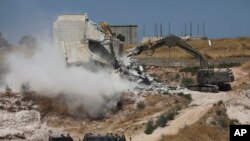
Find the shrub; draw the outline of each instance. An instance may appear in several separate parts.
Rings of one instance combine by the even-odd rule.
[[[187,87],[193,84],[194,84],[194,80],[191,78],[183,78],[181,82],[181,86]]]
[[[186,99],[189,101],[192,101],[192,97],[191,94],[178,93],[177,95]]]
[[[30,92],[30,85],[27,81],[26,83],[22,83],[20,90],[21,88],[21,92],[22,94],[26,94]]]
[[[167,122],[168,122],[168,117],[166,113],[163,113],[163,115],[162,113],[158,119],[157,118],[156,125],[160,127],[165,127]]]
[[[144,109],[145,107],[145,103],[142,101],[138,101],[136,104],[136,108],[139,109]]]
[[[236,67],[241,66],[241,63],[237,62],[230,62],[228,63],[220,63],[218,66],[218,68],[225,68]]]
[[[146,134],[152,134],[156,127],[155,128],[153,120],[149,120],[146,125],[144,132]]]
[[[239,120],[235,119],[230,119],[230,125],[238,125],[239,124]]]
[[[153,120],[149,120],[146,125],[146,127],[144,131],[145,134],[152,134],[154,130],[158,127],[165,127],[167,122],[170,120],[173,120],[176,114],[177,116],[178,112],[177,112],[179,108],[178,106],[176,106],[172,107],[172,108],[168,110],[168,112],[161,114],[157,120],[156,119],[156,123],[155,126]]]
[[[222,117],[218,118],[218,126],[222,128],[228,128],[230,125],[230,121],[228,117]]]
[[[178,72],[175,76],[175,80],[179,80],[180,78],[180,74]]]
[[[226,108],[224,104],[223,105],[223,101],[220,101],[215,104],[214,104],[213,108],[210,109],[206,116],[204,116],[204,118],[206,122],[205,124],[210,125],[211,125],[224,129],[228,129],[229,125],[235,122],[236,125],[237,123],[237,121],[235,120],[231,120],[228,116],[226,112]],[[212,120],[206,120],[208,119],[214,119]]]
[[[219,106],[223,105],[223,101],[221,99],[218,103]]]
[[[170,110],[167,115],[169,116],[167,116],[168,120],[173,120],[176,114],[176,112],[172,110]]]
[[[12,90],[7,84],[5,88],[5,93],[6,95],[10,95],[12,92]]]

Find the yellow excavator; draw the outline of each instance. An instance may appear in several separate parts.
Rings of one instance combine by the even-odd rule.
[[[152,42],[148,42],[144,44],[140,45],[129,50],[127,57],[138,55],[144,51],[148,51],[146,50],[152,51],[152,56],[154,52],[154,51],[159,48],[164,47],[164,45],[168,46],[170,48],[175,46],[179,47],[199,60],[200,64],[200,68],[197,73],[197,84],[195,85],[191,85],[188,87],[190,90],[208,92],[228,91],[232,89],[231,88],[230,82],[234,82],[234,77],[233,73],[231,69],[210,69],[208,63],[208,62],[204,55],[196,49],[192,47],[187,43],[179,37],[174,35],[170,35],[163,38]]]

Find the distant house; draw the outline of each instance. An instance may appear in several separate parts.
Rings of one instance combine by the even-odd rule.
[[[137,35],[137,27],[139,26],[135,25],[111,25],[109,26],[111,30],[114,35],[115,36],[120,39],[125,41],[123,42],[126,44],[134,44],[138,42]]]

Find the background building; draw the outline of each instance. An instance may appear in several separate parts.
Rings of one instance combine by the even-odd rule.
[[[127,44],[134,44],[138,42],[137,35],[137,27],[139,26],[135,25],[110,25],[110,28],[116,37],[120,35],[122,35],[124,38],[124,43]]]

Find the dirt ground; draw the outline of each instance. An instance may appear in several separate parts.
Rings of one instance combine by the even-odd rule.
[[[196,48],[200,51],[209,59],[215,59],[229,57],[241,57],[245,56],[246,57],[250,56],[250,46],[249,41],[250,43],[250,37],[238,37],[236,38],[227,38],[215,39],[211,39],[212,46],[209,46],[208,41],[209,40],[189,40],[186,42],[192,46],[192,47]],[[193,58],[192,56],[181,49],[177,47],[172,47],[171,49],[166,46],[156,50],[152,56],[148,55],[151,52],[145,52],[139,55],[138,58],[155,58],[160,59],[158,58],[167,59],[184,59]],[[128,45],[126,46],[125,47],[125,51],[126,50],[135,46],[136,45]]]
[[[132,140],[139,141],[157,141],[161,139],[162,135],[166,135],[177,134],[179,130],[180,129],[184,127],[192,124],[198,121],[213,105],[214,104],[221,100],[226,103],[228,117],[232,119],[236,119],[242,124],[249,124],[250,122],[249,116],[250,114],[250,98],[249,98],[245,95],[244,90],[241,90],[237,89],[239,84],[243,82],[249,82],[247,75],[249,75],[248,72],[243,70],[239,67],[232,69],[235,75],[236,80],[235,81],[232,85],[234,89],[234,90],[229,92],[209,93],[205,93],[190,91],[190,92],[192,96],[193,100],[188,107],[188,108],[181,110],[179,114],[173,121],[169,122],[169,125],[163,128],[159,128],[155,130],[152,134],[148,135],[144,134],[143,132],[140,134],[136,134],[132,136]]]
[[[228,99],[227,93],[223,92],[217,93],[208,93],[194,92],[190,92],[192,96],[193,100],[188,107],[188,108],[181,110],[179,114],[177,116],[173,121],[169,122],[169,125],[163,128],[159,128],[154,131],[153,134],[147,135],[143,133],[141,134],[134,135],[132,140],[139,141],[156,141],[160,140],[162,135],[165,135],[174,134],[178,133],[179,129],[194,123],[200,119],[213,105],[215,103],[221,100],[225,101],[226,100]]]
[[[235,75],[235,82],[232,83],[233,90],[228,92],[210,93],[206,93],[191,91],[187,91],[192,97],[192,102],[186,107],[178,112],[179,113],[174,119],[167,123],[167,126],[163,128],[157,128],[152,134],[148,135],[144,134],[145,125],[149,119],[156,119],[165,111],[176,104],[176,101],[183,102],[181,98],[175,95],[165,95],[154,92],[138,92],[124,93],[122,109],[109,113],[106,119],[97,120],[86,118],[77,118],[63,115],[49,114],[41,117],[41,125],[43,128],[42,132],[51,132],[57,129],[63,133],[68,133],[76,140],[82,139],[84,134],[89,132],[100,133],[112,133],[125,134],[127,140],[132,139],[132,141],[159,141],[162,137],[162,135],[169,135],[178,134],[180,129],[195,123],[216,103],[220,101],[224,102],[226,106],[229,118],[236,119],[243,124],[250,124],[250,98],[246,96],[246,92],[242,84],[249,85],[250,79],[248,70],[242,69],[242,67],[236,67],[232,69]],[[139,109],[136,104],[139,100],[145,103],[145,107]],[[164,72],[172,72],[176,73],[177,69],[172,69],[168,70],[164,69]],[[156,72],[161,72],[161,68],[157,68]]]
[[[226,105],[228,117],[232,119],[237,119],[240,123],[245,124],[250,124],[250,119],[248,118],[250,114],[250,98],[246,97],[245,92],[239,85],[244,82],[249,83],[248,72],[240,67],[236,67],[232,69],[235,75],[235,82],[232,83],[233,90],[228,92],[210,93],[197,92],[193,91],[189,91],[192,97],[192,101],[187,108],[180,110],[178,115],[163,128],[157,128],[152,134],[148,135],[144,134],[145,125],[149,119],[155,119],[169,107],[170,107],[174,100],[176,100],[176,97],[166,95],[152,94],[142,94],[136,97],[143,97],[146,103],[147,104],[151,105],[147,107],[154,107],[153,109],[147,108],[143,110],[134,110],[134,104],[131,105],[134,96],[128,97],[125,98],[128,103],[125,106],[122,112],[119,112],[111,116],[107,119],[99,121],[78,121],[73,124],[67,119],[68,123],[64,121],[60,124],[69,132],[79,138],[83,135],[82,133],[92,132],[105,133],[109,132],[116,133],[125,134],[128,141],[131,138],[132,141],[157,141],[161,139],[162,135],[168,135],[177,134],[180,129],[195,123],[203,116],[204,116],[211,107],[216,103],[223,101]],[[176,70],[171,69],[170,72],[175,72]],[[75,126],[78,128],[72,128]]]

